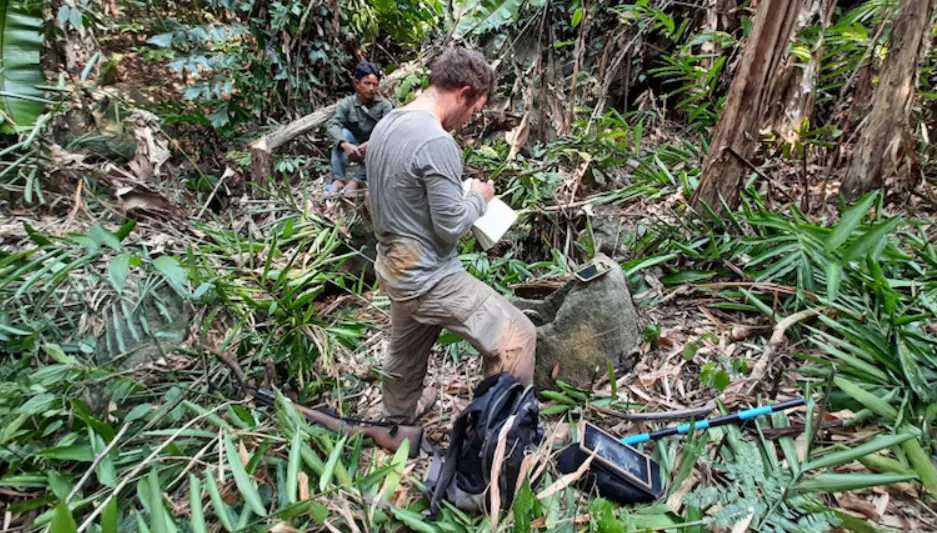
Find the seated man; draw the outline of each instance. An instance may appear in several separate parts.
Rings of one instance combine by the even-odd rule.
[[[348,192],[356,190],[366,182],[366,171],[364,165],[364,157],[367,151],[367,145],[374,126],[393,109],[392,104],[378,94],[379,80],[379,71],[373,63],[363,62],[357,65],[354,72],[356,94],[346,97],[339,102],[334,116],[328,123],[328,132],[334,142],[331,158],[332,171],[334,180],[326,189],[329,197],[334,196],[341,191]],[[360,166],[352,181],[345,185],[345,173],[349,160],[360,162]]]

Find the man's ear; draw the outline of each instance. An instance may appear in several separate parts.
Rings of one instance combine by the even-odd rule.
[[[460,104],[467,105],[471,104],[474,101],[471,97],[472,87],[468,86],[463,86],[456,92],[457,100]]]

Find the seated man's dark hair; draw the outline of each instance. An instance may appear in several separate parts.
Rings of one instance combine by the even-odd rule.
[[[375,64],[368,62],[362,62],[355,66],[353,75],[355,79],[360,81],[361,79],[370,74],[375,75],[379,80],[381,76],[379,70]]]
[[[493,97],[495,89],[495,72],[480,53],[463,48],[454,48],[446,51],[431,64],[430,85],[446,90],[456,90],[466,86],[472,88],[468,95],[472,98],[487,96],[489,100]]]

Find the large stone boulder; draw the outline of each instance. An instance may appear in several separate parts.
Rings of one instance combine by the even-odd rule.
[[[637,315],[624,275],[619,265],[600,253],[595,260],[610,266],[609,272],[589,282],[582,282],[574,278],[559,289],[542,300],[518,298],[513,302],[528,315],[537,327],[537,340],[535,376],[535,387],[539,390],[556,388],[553,372],[557,371],[556,378],[574,385],[588,388],[605,372],[609,361],[620,371],[630,370],[637,361],[629,355],[640,340]]]

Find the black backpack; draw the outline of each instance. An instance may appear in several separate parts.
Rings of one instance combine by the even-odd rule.
[[[502,508],[507,509],[512,504],[522,463],[526,455],[543,440],[543,431],[539,422],[539,407],[534,396],[532,386],[524,386],[507,372],[485,379],[476,389],[473,401],[460,414],[452,426],[449,448],[444,461],[436,453],[425,483],[430,506],[426,516],[433,519],[437,516],[444,497],[461,510],[472,512],[487,512],[489,479],[501,431],[510,417],[515,416],[507,435],[503,462],[497,482],[500,490]]]

